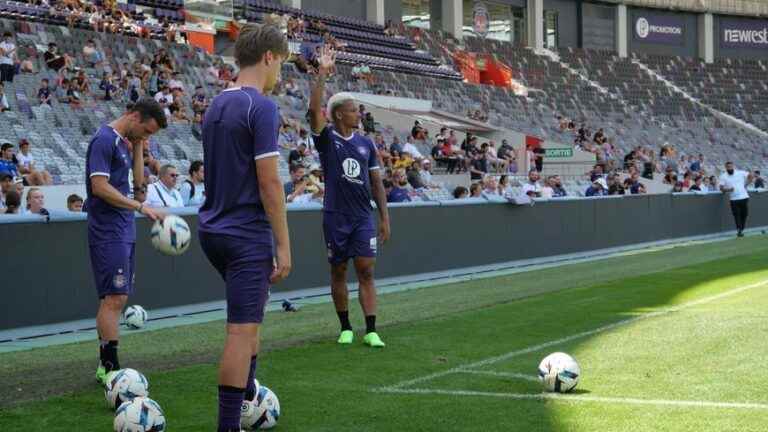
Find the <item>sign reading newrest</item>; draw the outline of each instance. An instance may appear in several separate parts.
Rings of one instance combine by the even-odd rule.
[[[636,41],[644,43],[650,43],[676,45],[682,45],[684,42],[684,20],[680,17],[669,15],[643,12],[634,15],[633,35]]]
[[[720,19],[720,46],[723,48],[737,48],[764,49],[768,48],[768,20],[745,19],[735,18],[723,18]]]

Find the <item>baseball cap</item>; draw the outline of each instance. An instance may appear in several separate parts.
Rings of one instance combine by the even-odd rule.
[[[2,172],[0,172],[0,181],[2,181],[13,180],[13,176],[9,173],[4,171]]]

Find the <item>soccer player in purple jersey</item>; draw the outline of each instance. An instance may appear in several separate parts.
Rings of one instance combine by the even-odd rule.
[[[348,314],[348,291],[346,277],[348,260],[353,260],[359,283],[359,300],[365,316],[366,326],[365,344],[374,347],[385,347],[384,343],[376,332],[376,292],[374,282],[374,267],[378,243],[386,243],[390,234],[390,229],[385,190],[381,177],[380,163],[375,146],[369,138],[358,134],[354,130],[359,122],[359,112],[354,100],[338,96],[330,97],[327,109],[332,125],[328,125],[322,108],[326,79],[335,62],[335,54],[331,48],[324,48],[318,60],[319,66],[318,76],[312,89],[310,101],[310,123],[325,175],[326,185],[324,202],[323,227],[331,270],[331,286],[332,296],[341,326],[338,344],[350,344],[353,340],[353,333]],[[372,213],[371,198],[375,201],[379,215],[378,237],[374,217]]]
[[[225,281],[227,305],[227,334],[219,370],[219,432],[240,431],[240,410],[244,399],[253,400],[255,396],[254,379],[258,360],[260,328],[269,294],[269,286],[283,280],[290,272],[291,258],[284,191],[278,171],[278,137],[280,118],[277,104],[267,96],[278,82],[281,66],[289,53],[287,40],[277,27],[248,24],[243,26],[235,45],[235,58],[240,69],[235,85],[215,97],[205,113],[203,125],[203,139],[206,199],[199,213],[199,234],[201,246],[208,259]]]
[[[100,302],[96,321],[100,344],[100,363],[97,369],[96,378],[102,384],[106,382],[108,373],[120,369],[118,357],[119,319],[128,297],[133,292],[135,271],[134,248],[136,238],[134,212],[140,213],[154,220],[162,218],[162,213],[142,205],[141,201],[130,198],[129,171],[133,171],[134,194],[137,199],[143,194],[144,173],[143,148],[148,137],[168,125],[161,106],[152,99],[141,99],[127,110],[121,117],[100,128],[89,144],[86,156],[86,185],[87,199],[85,206],[88,223],[88,239],[91,263]]]

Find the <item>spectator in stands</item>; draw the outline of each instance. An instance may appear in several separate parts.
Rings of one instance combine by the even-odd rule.
[[[286,197],[286,201],[290,203],[294,201],[295,198],[305,193],[305,189],[308,184],[305,167],[299,164],[290,165],[289,171],[291,180],[285,183],[284,184],[284,193]]]
[[[203,162],[198,160],[191,162],[188,172],[189,176],[182,184],[180,188],[180,194],[182,198],[182,202],[184,206],[201,206],[205,200],[204,166]]]
[[[76,76],[71,82],[71,84],[78,93],[84,96],[88,96],[90,92],[90,88],[87,76],[85,75],[85,71],[81,69]]]
[[[171,114],[170,107],[174,101],[173,97],[170,93],[167,85],[163,84],[164,85],[160,85],[160,90],[154,95],[154,99],[160,104],[163,109],[165,113],[166,117],[171,117],[172,113]]]
[[[67,197],[67,207],[68,211],[73,212],[82,212],[84,202],[83,198],[76,194],[72,194]]]
[[[541,187],[538,182],[539,182],[540,176],[539,172],[534,169],[529,172],[528,178],[528,182],[523,185],[521,192],[522,197],[534,198],[541,197]]]
[[[65,97],[66,103],[68,103],[72,108],[77,109],[81,108],[82,106],[80,94],[76,89],[76,84],[72,81],[64,80],[62,86],[66,88]]]
[[[0,84],[0,112],[3,112],[10,111],[10,106],[7,98],[4,91],[4,85],[1,81]]]
[[[564,197],[568,195],[566,191],[562,185],[562,181],[559,176],[555,175],[550,177],[551,181],[551,186],[553,190],[553,197]]]
[[[14,146],[9,142],[4,142],[0,148],[0,173],[4,172],[10,174],[13,178],[19,177],[19,173],[14,158],[13,150]]]
[[[641,181],[640,183],[640,178],[639,174],[635,172],[631,176],[628,180],[629,180],[629,190],[631,194],[645,194],[646,190],[645,186]]]
[[[194,115],[191,127],[192,131],[192,135],[199,141],[202,141],[202,132],[203,112],[196,112]]]
[[[671,191],[673,193],[680,193],[684,192],[683,183],[682,181],[679,181],[675,182]]]
[[[194,113],[203,113],[208,108],[209,102],[206,97],[205,92],[202,86],[197,86],[195,89],[195,93],[192,98],[192,108]]]
[[[362,120],[363,129],[366,134],[373,133],[375,132],[375,121],[373,116],[371,112],[367,112]]]
[[[304,144],[307,148],[310,154],[314,148],[314,142],[311,136],[306,129],[302,128],[299,131],[299,137],[296,141],[297,145]]]
[[[0,208],[5,207],[5,198],[6,194],[10,191],[15,190],[14,177],[10,172],[4,171],[0,171]]]
[[[473,158],[471,162],[470,169],[470,176],[472,181],[482,180],[489,171],[489,164],[487,158],[487,154],[484,152],[478,152],[473,153]]]
[[[620,180],[617,175],[612,174],[607,177],[607,181],[608,189],[607,188],[608,195],[625,195],[626,192],[623,184]]]
[[[465,187],[461,186],[457,186],[454,190],[452,194],[455,199],[463,199],[468,197],[469,195],[469,190]]]
[[[26,214],[49,215],[48,210],[44,208],[44,195],[42,191],[37,188],[33,187],[28,191],[26,199],[27,202],[26,207],[23,213]]]
[[[5,32],[3,35],[3,39],[0,43],[0,83],[8,82],[12,82],[15,74],[15,64],[17,60],[17,48],[13,41],[13,35],[9,32]]]
[[[703,171],[704,155],[700,153],[698,156],[698,159],[693,160],[689,167],[690,171],[694,172],[695,173],[699,173]]]
[[[102,53],[96,48],[96,45],[93,39],[89,39],[83,48],[83,56],[86,63],[90,68],[100,68],[104,61],[104,57]]]
[[[21,61],[19,65],[19,69],[21,73],[25,73],[34,74],[36,73],[34,64],[33,63],[29,56],[30,55],[24,55],[21,57]]]
[[[706,188],[707,187],[703,185],[703,176],[699,175],[697,175],[694,180],[694,182],[687,191],[692,192],[702,192],[704,188]]]
[[[48,50],[44,54],[43,56],[46,63],[47,67],[57,73],[59,73],[64,69],[71,69],[72,65],[72,59],[66,54],[58,54],[58,48],[56,43],[51,42],[48,46]]]
[[[19,143],[20,152],[16,156],[18,172],[23,176],[25,184],[36,186],[49,185],[53,183],[52,178],[48,171],[44,170],[36,170],[35,165],[34,156],[30,152],[30,144],[28,140],[22,139]]]
[[[413,161],[411,165],[406,169],[406,178],[408,183],[414,190],[418,190],[428,188],[427,184],[423,180],[421,174],[421,163],[418,161]]]
[[[593,166],[593,170],[589,173],[591,183],[598,179],[603,177],[604,179],[605,175],[602,164],[597,164]]]
[[[172,113],[172,122],[180,124],[190,124],[191,122],[190,118],[189,118],[185,109],[174,104],[171,109]]]
[[[548,176],[550,177],[545,178],[543,182],[543,184],[540,190],[541,196],[542,198],[549,199],[553,197],[554,195],[554,189],[552,186],[553,181],[552,180],[552,176]]]
[[[420,151],[416,144],[421,144],[425,143],[426,139],[424,134],[425,130],[420,128],[412,135],[412,137],[403,145],[402,152],[407,153],[417,160],[423,159],[424,157]]]
[[[393,169],[406,169],[411,166],[414,161],[410,153],[406,152],[402,152],[401,154],[392,154],[392,165]]]
[[[358,63],[352,70],[351,74],[353,79],[358,80],[363,80],[372,85],[374,82],[374,77],[369,66],[363,63]]]
[[[607,139],[604,134],[604,132],[602,128],[601,128],[594,134],[593,139],[594,143],[600,146],[604,144],[605,143]]]
[[[44,106],[51,107],[51,91],[49,87],[49,80],[44,78],[41,82],[40,88],[38,90],[38,99],[40,106]]]
[[[109,72],[103,72],[102,79],[100,83],[99,88],[104,91],[104,100],[109,101],[113,99],[113,95],[117,89],[113,82],[113,75]]]
[[[711,176],[706,179],[705,184],[707,187],[707,191],[712,192],[720,191],[719,190],[719,185],[718,178],[715,176]]]
[[[393,136],[392,141],[392,142],[389,147],[390,154],[395,152],[400,153],[403,151],[403,147],[398,136]]]
[[[692,184],[692,175],[690,171],[687,171],[683,176],[682,184],[684,189],[689,189]]]
[[[603,196],[608,194],[608,190],[607,184],[605,179],[601,177],[594,180],[585,192],[585,196],[589,197],[598,196]]]
[[[470,185],[469,192],[469,198],[482,198],[482,184],[479,182],[474,182]]]
[[[289,165],[300,165],[306,167],[310,165],[310,156],[308,152],[307,146],[304,144],[299,144],[297,148],[289,153],[288,160]]]
[[[4,205],[4,214],[19,214],[21,205],[21,197],[19,193],[14,190],[10,190],[5,194]]]
[[[183,83],[181,79],[181,75],[179,71],[172,72],[171,78],[168,85],[171,91],[175,91],[177,90],[183,93],[185,92],[185,88]]]
[[[159,181],[151,184],[147,191],[147,196],[144,204],[150,207],[183,207],[184,205],[180,192],[176,188],[177,181],[179,175],[176,169],[173,165],[166,164],[160,168]]]
[[[483,185],[483,190],[482,194],[484,198],[488,199],[489,198],[497,198],[501,196],[499,190],[499,186],[496,177],[489,175],[484,178],[482,183]]]
[[[391,184],[391,189],[387,191],[387,202],[391,203],[404,202],[410,202],[411,198],[408,191],[405,187],[408,183],[405,171],[404,169],[396,169],[393,173]]]
[[[491,166],[494,168],[497,173],[504,173],[508,172],[509,165],[507,160],[498,156],[498,152],[495,147],[495,141],[489,141],[488,143],[484,143],[481,147],[481,152],[483,149],[487,153],[487,157]]]
[[[765,180],[761,177],[761,173],[759,170],[755,170],[753,174],[754,183],[753,184],[755,189],[765,189],[766,187]]]
[[[426,187],[431,188],[438,188],[440,187],[437,183],[433,182],[432,165],[431,161],[425,158],[421,162],[421,166],[419,172],[420,177],[422,182]]]

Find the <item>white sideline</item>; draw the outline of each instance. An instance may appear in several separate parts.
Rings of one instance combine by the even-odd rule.
[[[518,373],[506,372],[487,370],[480,370],[464,369],[457,372],[458,373],[470,374],[479,375],[483,375],[506,378],[512,378],[524,380],[528,381],[539,382],[539,378],[536,376],[526,374]]]
[[[689,308],[716,301],[756,288],[761,287],[768,284],[768,278],[759,282],[731,289],[722,293],[661,310],[645,314],[606,325],[600,327],[555,340],[513,351],[497,356],[484,359],[479,361],[458,366],[453,368],[397,383],[390,386],[386,386],[373,390],[376,391],[393,392],[413,385],[456,373],[460,373],[468,369],[474,369],[540,350],[582,338],[590,336],[643,320],[657,317],[680,311]]]
[[[537,393],[526,394],[516,393],[490,392],[459,390],[415,389],[390,388],[378,390],[378,392],[398,394],[421,394],[455,396],[478,396],[504,398],[520,400],[555,400],[565,402],[591,402],[617,404],[642,405],[705,408],[724,408],[762,410],[768,409],[768,404],[754,403],[700,401],[649,399],[592,396],[581,394]]]

